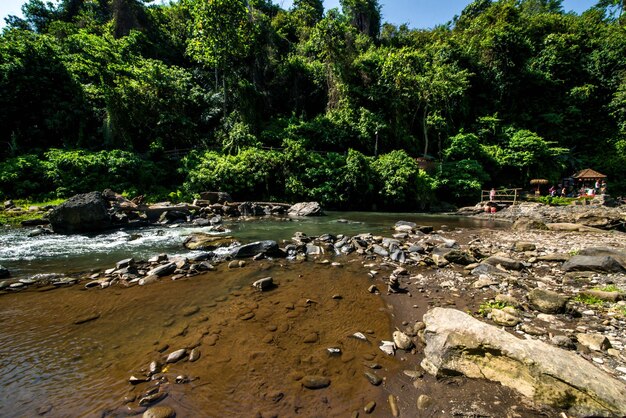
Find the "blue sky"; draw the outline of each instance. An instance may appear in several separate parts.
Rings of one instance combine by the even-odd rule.
[[[431,28],[437,25],[450,21],[454,16],[459,14],[467,4],[471,3],[471,0],[378,0],[382,7],[383,21],[398,24],[406,23],[413,28]],[[20,9],[25,0],[0,0],[0,27],[4,27],[4,17],[11,14],[20,15]],[[598,0],[563,0],[564,11],[573,11],[580,14],[595,4]],[[293,0],[272,0],[284,8],[290,8]],[[339,0],[325,0],[324,3],[327,9],[339,6]],[[156,0],[159,2],[164,0]]]

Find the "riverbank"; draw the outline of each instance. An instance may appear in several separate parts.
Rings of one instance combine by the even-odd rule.
[[[80,402],[86,415],[118,416],[132,412],[140,413],[151,405],[169,405],[181,416],[213,416],[230,411],[268,416],[344,416],[376,402],[372,416],[388,416],[392,410],[388,399],[391,394],[401,416],[542,416],[572,409],[570,404],[546,406],[532,401],[497,383],[454,376],[433,378],[421,366],[425,358],[424,314],[434,307],[447,307],[472,314],[482,322],[507,328],[512,335],[568,350],[604,373],[605,383],[624,378],[625,307],[620,298],[626,287],[623,271],[567,271],[564,262],[592,247],[610,248],[616,257],[624,250],[624,234],[615,231],[595,233],[456,229],[444,232],[400,222],[386,237],[363,234],[351,237],[298,235],[280,248],[295,250],[292,260],[274,258],[215,264],[214,270],[188,278],[167,276],[141,287],[119,278],[106,288],[77,286],[46,292],[47,286],[4,297],[2,316],[8,339],[17,338],[3,349],[11,365],[23,363],[24,351],[12,352],[14,346],[27,347],[34,342],[18,338],[25,322],[50,336],[42,340],[54,356],[66,357],[65,374],[51,367],[59,360],[49,358],[54,389],[46,386],[36,399],[50,399],[47,405],[26,404],[25,414],[41,406],[55,416]],[[388,355],[378,348],[382,341],[391,340],[397,327],[413,344]],[[557,307],[548,308],[528,296],[537,290],[556,292]],[[261,293],[250,286],[262,277],[272,277],[276,288]],[[27,392],[29,374],[20,376],[19,366],[7,379]],[[582,335],[603,335],[611,346],[589,347]],[[64,352],[76,343],[85,348],[69,359]],[[54,342],[55,330],[70,326],[65,339]],[[166,366],[167,357],[184,348],[182,358]],[[167,369],[150,371],[150,362],[158,361]],[[595,296],[584,296],[583,291],[599,291]],[[14,312],[26,312],[25,317],[15,319]],[[306,386],[327,386],[313,391]],[[335,249],[346,254],[335,257]]]

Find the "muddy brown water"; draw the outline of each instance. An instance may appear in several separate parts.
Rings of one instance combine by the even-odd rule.
[[[140,376],[152,360],[164,360],[165,355],[177,349],[197,347],[202,356],[195,362],[183,361],[168,365],[163,374],[169,380],[160,390],[168,396],[159,403],[172,406],[179,416],[346,416],[375,398],[382,405],[382,394],[365,379],[366,363],[379,363],[382,368],[374,371],[383,378],[397,370],[397,364],[378,349],[379,340],[390,338],[390,322],[381,299],[366,292],[370,280],[356,259],[340,268],[328,265],[267,261],[235,270],[226,270],[225,266],[205,275],[177,281],[166,279],[150,286],[83,290],[80,286],[63,289],[31,291],[0,296],[0,359],[1,390],[0,417],[35,416],[44,412],[46,416],[120,416],[139,411],[137,401],[155,382],[147,382],[134,386],[127,382],[131,375]],[[305,389],[300,381],[304,375],[327,376],[331,382],[329,388],[317,390]],[[273,291],[259,293],[251,287],[251,281],[270,275],[278,285]],[[192,382],[184,384],[173,383],[177,375],[187,375]],[[368,342],[349,337],[356,332],[366,333]],[[328,347],[341,348],[342,355],[328,355]],[[123,399],[137,397],[135,401],[124,406]],[[97,318],[81,324],[74,323],[89,318]]]

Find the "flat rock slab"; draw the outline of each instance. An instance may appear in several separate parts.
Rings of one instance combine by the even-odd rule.
[[[626,272],[626,269],[615,259],[611,256],[595,256],[577,255],[572,257],[562,265],[563,270],[567,272],[572,271],[590,271],[612,273],[617,273]]]
[[[295,204],[288,209],[288,216],[320,216],[324,214],[320,205],[318,202],[301,202]]]
[[[426,346],[424,350],[425,357],[421,364],[426,371],[435,376],[443,376],[460,373],[471,378],[482,378],[499,382],[538,402],[569,410],[572,415],[621,416],[626,415],[626,385],[600,370],[590,363],[575,354],[537,340],[521,340],[497,327],[486,324],[463,312],[453,309],[433,308],[424,315],[425,328],[424,335]]]

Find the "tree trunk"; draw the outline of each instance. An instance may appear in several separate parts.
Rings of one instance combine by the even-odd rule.
[[[425,144],[424,147],[424,157],[426,157],[428,153],[429,143],[428,133],[427,122],[428,111],[428,107],[427,105],[424,109],[422,124],[423,122],[423,132]]]

